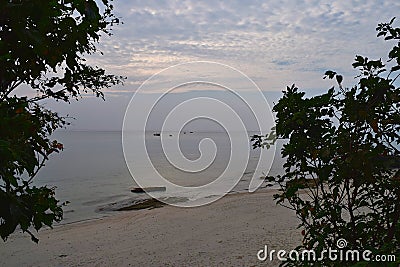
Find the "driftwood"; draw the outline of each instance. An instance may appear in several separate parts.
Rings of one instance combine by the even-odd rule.
[[[142,188],[140,187],[136,187],[131,189],[131,192],[136,193],[154,192],[157,191],[166,191],[166,187],[162,186],[158,187],[146,187]]]

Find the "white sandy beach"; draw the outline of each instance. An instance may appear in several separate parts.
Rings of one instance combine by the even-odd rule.
[[[109,217],[59,226],[39,232],[40,241],[38,245],[30,241],[28,235],[18,233],[11,236],[7,242],[0,245],[1,256],[0,266],[276,266],[279,262],[260,262],[255,254],[267,244],[269,249],[281,249],[290,250],[301,243],[301,229],[296,229],[297,222],[295,215],[292,211],[276,205],[272,198],[274,191],[266,191],[249,194],[241,194],[229,195],[210,205],[194,208],[179,208],[168,206],[150,210],[116,212]]]

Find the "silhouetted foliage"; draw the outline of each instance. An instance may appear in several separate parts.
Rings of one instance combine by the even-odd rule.
[[[68,124],[64,118],[40,105],[40,100],[51,98],[60,101],[68,101],[72,98],[78,98],[82,92],[92,92],[97,96],[104,97],[100,90],[122,82],[124,78],[106,74],[103,69],[85,64],[84,55],[97,52],[95,44],[99,39],[101,33],[108,34],[111,26],[120,22],[112,13],[113,7],[109,0],[102,0],[100,7],[94,0],[60,0],[56,1],[40,0],[0,0],[0,235],[4,240],[19,227],[25,232],[29,233],[33,241],[39,242],[29,229],[33,227],[37,232],[43,225],[52,226],[54,222],[62,220],[63,215],[62,206],[55,197],[54,188],[32,186],[32,180],[51,154],[62,150],[63,146],[55,140],[50,140],[50,136],[55,130]],[[13,92],[23,83],[35,91],[34,97],[19,96]]]
[[[358,83],[351,88],[345,88],[342,84],[344,78],[333,71],[327,71],[324,78],[335,79],[339,87],[329,89],[327,93],[309,98],[294,86],[288,87],[283,96],[273,109],[276,113],[276,129],[271,133],[281,139],[288,139],[282,149],[282,154],[286,160],[284,167],[285,175],[274,177],[267,177],[268,181],[280,185],[280,192],[274,196],[278,203],[295,211],[300,221],[299,227],[304,235],[303,242],[297,249],[314,249],[318,254],[327,248],[337,249],[336,243],[341,237],[348,241],[345,249],[362,251],[369,250],[375,254],[391,254],[397,256],[397,263],[380,263],[376,266],[398,266],[400,259],[400,91],[396,81],[400,75],[400,28],[392,27],[392,22],[379,24],[377,28],[378,36],[383,36],[385,40],[393,40],[397,42],[388,54],[389,59],[386,64],[380,59],[374,60],[361,56],[356,56],[353,67],[359,70]],[[356,264],[356,261],[342,262],[330,262],[326,256],[324,261],[304,262],[288,261],[281,264],[285,266],[306,266],[310,265],[325,266],[347,266]],[[253,147],[263,147],[271,145],[275,140],[261,136],[253,136]],[[359,262],[357,266],[373,266],[373,262]]]

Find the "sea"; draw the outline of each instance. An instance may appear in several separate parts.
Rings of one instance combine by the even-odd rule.
[[[109,211],[102,211],[101,207],[116,203],[134,199],[142,199],[151,196],[141,193],[132,193],[131,189],[138,186],[134,179],[136,170],[129,171],[123,151],[121,131],[79,131],[65,130],[55,132],[52,138],[63,144],[65,149],[61,152],[53,154],[34,179],[34,185],[39,186],[46,185],[50,187],[55,187],[57,200],[68,203],[64,208],[64,218],[61,224],[66,224],[110,215]],[[210,166],[200,172],[195,173],[183,172],[170,163],[163,153],[163,148],[160,141],[160,137],[149,131],[146,135],[146,145],[148,154],[154,166],[160,174],[175,183],[187,186],[197,186],[206,184],[215,179],[224,171],[230,158],[231,148],[229,136],[224,132],[189,132],[184,134],[180,133],[179,146],[184,156],[192,160],[200,157],[199,144],[203,139],[208,138],[213,140],[217,149],[215,158]],[[256,170],[260,155],[260,149],[251,149],[250,137],[256,132],[248,132],[249,140],[249,157],[247,166],[239,182],[229,193],[247,192],[251,178]],[[259,170],[265,175],[276,175],[284,172],[282,167],[283,161],[279,151],[281,146],[278,142],[276,149],[270,151],[274,154],[274,160],[269,170]],[[266,187],[265,182],[259,188]],[[178,133],[167,133],[171,136]]]

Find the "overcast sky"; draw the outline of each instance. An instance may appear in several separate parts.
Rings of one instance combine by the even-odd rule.
[[[394,0],[388,1],[356,0],[337,1],[291,0],[269,1],[137,1],[130,1],[114,1],[116,15],[121,18],[124,24],[114,27],[113,36],[101,38],[98,48],[105,54],[89,57],[88,62],[104,68],[111,73],[126,76],[127,80],[124,87],[116,87],[106,92],[107,102],[84,99],[78,103],[56,107],[61,111],[77,117],[72,129],[120,129],[125,108],[134,91],[150,76],[166,68],[176,64],[199,60],[212,61],[232,66],[246,74],[264,91],[281,91],[288,85],[294,83],[307,92],[317,92],[330,87],[334,84],[321,78],[327,69],[336,70],[345,76],[344,85],[351,86],[354,82],[353,78],[356,74],[350,66],[356,54],[377,58],[386,56],[390,44],[386,44],[382,39],[377,39],[375,29],[379,22],[386,22],[400,13],[400,1]],[[211,88],[196,88],[196,90],[207,90]],[[151,89],[144,93],[153,93]]]

